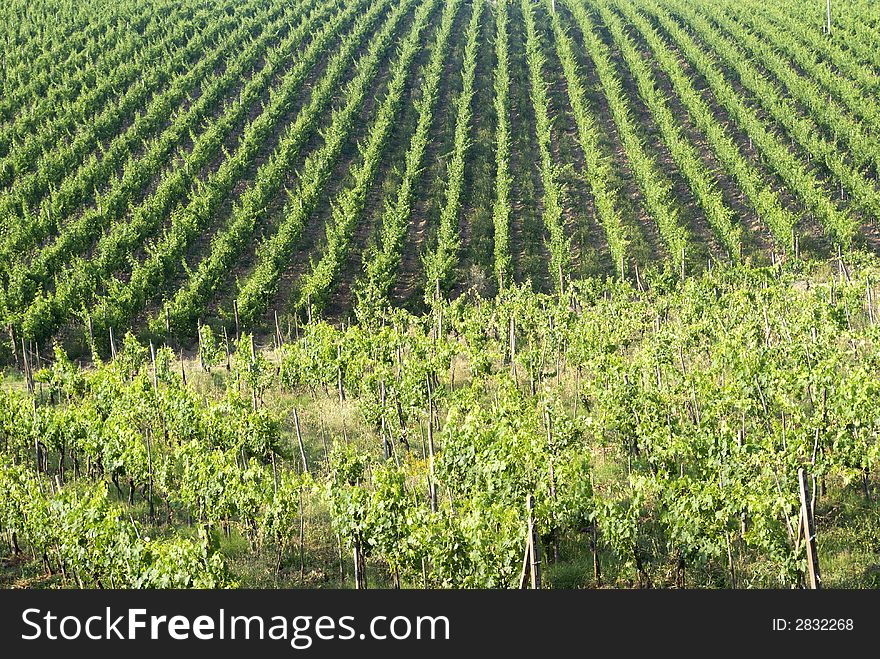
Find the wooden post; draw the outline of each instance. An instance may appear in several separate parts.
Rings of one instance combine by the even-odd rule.
[[[183,350],[181,347],[180,354],[180,361],[182,381],[185,387],[187,383],[186,371],[185,373],[184,356]]]
[[[170,337],[170,313],[168,308],[166,305],[165,310],[165,319],[166,335]]]
[[[805,470],[801,467],[798,471],[799,489],[801,508],[801,525],[806,542],[807,562],[808,566],[809,588],[814,589],[821,589],[821,578],[816,543],[816,534],[812,510],[810,505],[809,488],[806,481]]]
[[[342,369],[341,362],[342,356],[341,343],[337,345],[337,357],[338,361],[337,372],[337,380],[339,400],[340,404],[345,401],[345,396],[343,384]]]
[[[200,365],[203,371],[206,371],[204,359],[203,347],[201,329],[201,323],[200,318],[197,322],[197,329],[199,352],[199,359]]]
[[[360,549],[360,541],[355,539],[353,552],[354,556],[355,584],[355,588],[359,590],[364,589],[367,587],[365,575],[364,573],[365,567],[362,553]]]
[[[305,529],[304,518],[303,491],[302,485],[299,489],[299,549],[300,571],[300,583],[302,584],[304,580],[305,567],[304,562],[304,527]]]
[[[534,514],[535,503],[533,494],[529,494],[526,501],[528,512],[528,524],[526,544],[520,582],[520,588],[525,588],[527,584],[533,589],[540,589],[541,585],[540,550],[538,540]]]
[[[869,320],[872,325],[873,325],[875,321],[873,305],[873,292],[871,286],[870,276],[866,276],[866,297],[868,310]]]
[[[545,419],[547,435],[549,482],[551,499],[556,502],[556,487],[553,454],[552,418],[548,410],[545,415]],[[558,529],[554,524],[551,529],[553,558],[554,564],[558,562],[559,557]]]
[[[279,349],[283,346],[284,340],[280,328],[277,310],[272,313],[274,313],[275,331],[276,329],[277,344]]]
[[[109,329],[109,333],[111,352],[111,357],[115,360],[117,356],[117,352],[116,351],[114,334],[112,326]]]
[[[224,325],[223,329],[224,337],[224,343],[226,358],[226,368],[227,372],[231,371],[231,364],[228,335],[226,327]]]
[[[516,347],[515,321],[512,314],[510,320],[510,327],[509,331],[510,335],[510,352],[511,374],[516,377],[515,361]]]
[[[442,332],[442,322],[440,316],[439,305],[441,293],[440,292],[440,283],[439,278],[435,281],[434,305],[434,309],[437,314],[437,320],[436,333],[434,338],[434,342],[440,339]]]
[[[591,530],[591,548],[593,560],[594,580],[597,586],[601,586],[601,569],[599,557],[598,540],[598,531],[596,523],[593,523]]]
[[[148,503],[149,509],[149,516],[151,523],[155,523],[155,511],[153,497],[153,480],[152,463],[151,440],[152,431],[148,425],[146,433],[146,440],[148,459],[148,481],[149,499]]]
[[[426,376],[428,390],[428,438],[429,460],[429,496],[432,513],[437,511],[437,501],[436,484],[434,476],[434,453],[433,430],[433,410],[432,393],[430,377]]]
[[[239,320],[238,305],[237,300],[233,300],[234,317],[235,321],[236,329],[236,342],[238,343],[240,340],[240,325]]]
[[[436,300],[437,302],[437,334],[436,338],[439,342],[443,335],[443,324],[442,309],[440,306],[441,297],[440,292],[439,280],[437,280]]]
[[[154,390],[158,389],[156,357],[155,349],[151,340],[150,343],[150,349],[152,368],[152,375]]]
[[[306,457],[298,414],[296,409],[294,407],[293,414],[296,434],[298,442],[302,463],[304,473],[309,473],[309,470]]]
[[[353,550],[354,576],[355,574],[355,589],[360,590],[361,588],[360,560],[357,540],[355,543]]]
[[[29,393],[34,394],[34,384],[26,346],[23,336],[21,342],[22,360],[25,377]]]
[[[826,0],[826,34],[830,36],[831,34],[831,5],[830,0]]]
[[[841,284],[845,280],[850,282],[850,277],[849,272],[844,261],[841,244],[837,246],[838,254],[838,262],[839,266],[840,278]]]
[[[533,495],[529,494],[527,497],[527,505],[529,513],[530,572],[532,589],[541,589],[541,570],[540,566],[541,560],[535,516],[535,500]]]
[[[250,337],[251,361],[251,365],[255,364],[256,360],[256,356],[254,338],[252,333]],[[252,386],[252,401],[253,409],[256,411],[258,407],[257,394],[256,388]]]
[[[386,423],[385,411],[386,399],[386,391],[384,378],[379,382],[380,390],[380,400],[382,412],[380,418],[384,458],[386,461],[390,458],[392,453],[388,437],[388,431]]]
[[[339,579],[340,587],[344,586],[345,578],[345,571],[343,559],[342,545],[341,538],[339,534],[336,535],[337,543],[338,554],[339,574]]]

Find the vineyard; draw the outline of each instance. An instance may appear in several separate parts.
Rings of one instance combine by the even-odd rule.
[[[711,0],[144,0],[67,2],[10,0],[0,8],[3,60],[0,129],[0,584],[11,587],[524,587],[816,587],[842,587],[880,587],[880,436],[880,9],[867,0],[826,3]]]

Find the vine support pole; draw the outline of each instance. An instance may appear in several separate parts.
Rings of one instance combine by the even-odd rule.
[[[224,337],[224,344],[226,359],[226,371],[229,372],[231,371],[231,360],[230,355],[228,333],[226,328],[224,325],[223,329]]]
[[[509,331],[510,337],[509,341],[510,345],[510,360],[511,374],[516,382],[517,376],[515,359],[516,353],[516,339],[515,322],[513,314],[511,312],[510,321],[510,326]]]
[[[233,300],[233,306],[234,316],[236,331],[236,343],[240,342],[240,325],[238,309],[238,304],[237,300]]]
[[[299,576],[301,585],[304,583],[305,571],[304,552],[305,532],[304,510],[303,493],[303,489],[300,485],[299,492],[299,550],[300,572]]]
[[[355,538],[353,552],[354,556],[355,588],[359,590],[366,589],[367,587],[364,556],[361,550],[361,544],[359,538]]]
[[[816,543],[816,534],[812,509],[810,502],[809,491],[804,468],[798,470],[799,491],[801,507],[800,522],[806,542],[809,589],[821,589],[821,578]]]
[[[549,410],[545,414],[545,419],[547,435],[549,482],[551,499],[555,502],[557,497],[553,455],[552,419]],[[559,543],[558,539],[559,533],[559,529],[553,524],[551,529],[553,560],[554,564],[559,562]]]
[[[338,363],[337,368],[337,382],[339,401],[341,405],[345,400],[345,396],[343,384],[342,367],[342,353],[341,342],[337,346],[337,359]]]
[[[152,341],[150,341],[150,350],[152,370],[152,374],[153,386],[154,390],[158,390],[156,355],[155,348]]]
[[[522,569],[520,580],[519,588],[526,588],[528,584],[533,589],[540,589],[541,585],[540,550],[538,542],[537,531],[535,521],[535,500],[533,495],[529,494],[526,499],[526,503],[528,512],[528,521],[527,536]]]
[[[155,511],[153,497],[153,479],[151,439],[152,431],[148,425],[146,435],[146,440],[148,463],[148,489],[149,495],[148,500],[149,512],[149,516],[151,523],[155,524]]]
[[[252,333],[250,339],[251,365],[253,366],[256,362],[256,353],[254,339]],[[256,385],[252,389],[252,402],[254,411],[258,410],[258,403]]]
[[[27,347],[23,337],[21,338],[22,358],[24,369],[24,373],[29,393],[33,395],[35,391],[32,366],[28,353]]]
[[[428,431],[429,468],[428,479],[430,504],[432,513],[437,511],[437,499],[436,484],[434,476],[434,452],[433,429],[433,403],[430,377],[426,375],[428,396]]]
[[[201,327],[201,321],[200,318],[197,322],[197,329],[199,352],[199,358],[200,366],[204,372],[206,370],[205,366],[203,345]]]
[[[681,280],[685,282],[686,276],[686,254],[685,249],[686,248],[682,247],[681,254]]]
[[[281,331],[278,317],[277,310],[274,310],[274,319],[276,335],[278,348],[280,350],[284,343],[283,335]]]
[[[308,463],[306,457],[299,419],[297,410],[294,407],[293,414],[296,434],[304,473],[309,473]]]

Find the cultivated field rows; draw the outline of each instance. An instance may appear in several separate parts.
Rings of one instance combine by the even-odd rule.
[[[131,327],[157,335],[193,336],[199,319],[239,317],[246,327],[269,327],[274,313],[344,317],[357,306],[387,302],[419,310],[436,295],[454,296],[472,288],[485,295],[524,280],[548,293],[584,276],[640,277],[649,268],[691,274],[719,262],[773,262],[878,247],[880,127],[880,12],[866,1],[839,3],[830,37],[817,4],[678,0],[305,0],[283,3],[130,0],[120,6],[99,1],[51,10],[53,3],[12,1],[3,7],[4,76],[0,123],[0,314],[14,335],[41,342],[66,333]]]

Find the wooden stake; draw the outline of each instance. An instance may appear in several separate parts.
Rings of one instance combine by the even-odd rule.
[[[437,502],[436,483],[434,477],[434,452],[433,429],[433,410],[432,393],[430,377],[426,375],[428,391],[428,438],[429,460],[429,496],[432,513],[437,511]]]
[[[231,362],[230,355],[229,342],[227,330],[225,326],[223,327],[224,339],[224,343],[226,358],[226,368],[227,372],[231,371]]]
[[[34,394],[34,386],[32,374],[26,346],[24,339],[22,336],[21,341],[22,360],[24,369],[24,373],[29,393]]]
[[[197,329],[199,352],[199,359],[200,365],[203,371],[206,370],[205,366],[203,348],[201,329],[201,323],[200,318],[197,322]]]
[[[116,359],[117,355],[115,343],[114,334],[112,326],[109,329],[109,333],[111,352],[112,359]]]
[[[597,526],[594,522],[591,529],[591,547],[593,560],[594,580],[597,586],[601,586],[601,569],[599,557],[598,540],[598,531]]]
[[[296,409],[294,409],[293,414],[295,426],[295,430],[298,442],[302,463],[304,473],[309,473],[309,470],[306,457],[298,414]]]
[[[528,512],[528,524],[526,545],[523,564],[523,568],[520,581],[520,587],[524,589],[528,583],[532,589],[540,589],[541,585],[540,550],[538,540],[534,514],[535,503],[533,494],[528,494],[526,501]]]
[[[238,343],[240,340],[240,326],[237,300],[233,300],[234,317],[235,321],[236,331],[236,342]]]
[[[152,368],[152,375],[154,390],[158,389],[156,357],[155,349],[151,340],[150,343],[150,349]]]
[[[516,344],[515,321],[513,315],[510,316],[510,354],[511,374],[516,377],[515,359],[516,351]]]
[[[256,356],[254,338],[252,333],[250,337],[251,359],[251,365],[255,364],[256,360]],[[252,387],[252,401],[253,409],[257,410],[258,406],[257,395],[256,387]]]
[[[341,344],[337,344],[337,356],[338,360],[337,373],[337,380],[339,400],[340,404],[345,401],[345,396],[343,384],[342,369],[341,363],[342,355]]]
[[[151,440],[152,431],[148,425],[146,435],[146,440],[148,459],[148,477],[149,499],[148,503],[149,507],[149,516],[152,524],[155,522],[155,512],[153,498],[153,480],[152,463]]]
[[[283,336],[280,329],[279,321],[277,311],[276,309],[273,313],[274,313],[274,318],[276,334],[278,347],[279,349],[283,346],[284,342]]]
[[[806,481],[805,470],[801,467],[798,471],[799,490],[801,506],[801,519],[800,523],[806,540],[806,544],[809,584],[810,589],[821,589],[821,578],[816,543],[816,534],[812,510],[810,505],[809,488]]]
[[[548,469],[550,492],[551,501],[556,501],[556,490],[555,475],[553,457],[553,448],[552,419],[548,410],[545,416],[546,429],[547,433],[548,461]],[[551,528],[553,557],[554,564],[558,562],[559,558],[558,531],[555,525]]]
[[[300,570],[300,583],[304,583],[304,575],[305,571],[304,560],[304,517],[303,494],[303,488],[299,487],[299,548]]]

